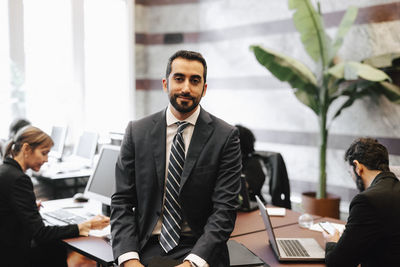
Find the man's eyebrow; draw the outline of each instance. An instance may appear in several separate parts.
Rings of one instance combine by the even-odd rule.
[[[183,76],[184,78],[185,75],[181,73],[174,73],[173,76]]]
[[[192,75],[191,78],[195,78],[202,79],[202,76],[200,75]]]

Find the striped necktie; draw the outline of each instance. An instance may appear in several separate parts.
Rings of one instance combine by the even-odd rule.
[[[168,172],[166,181],[164,206],[163,215],[163,220],[159,242],[165,252],[167,253],[178,245],[180,237],[182,217],[181,210],[181,206],[179,202],[179,191],[181,179],[185,158],[185,146],[183,138],[183,130],[190,124],[187,122],[177,122],[178,129],[172,143],[168,168]]]

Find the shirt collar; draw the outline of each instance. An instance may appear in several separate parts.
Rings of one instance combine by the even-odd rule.
[[[180,121],[172,114],[171,109],[171,104],[169,104],[167,108],[166,115],[166,122],[167,126],[170,126]],[[200,105],[199,105],[195,112],[183,121],[189,122],[190,124],[194,126],[195,125],[200,113],[200,109],[201,109]]]
[[[3,162],[4,164],[8,164],[12,165],[16,167],[22,171],[23,171],[22,168],[16,160],[10,157],[6,157]]]
[[[392,178],[396,180],[397,180],[397,177],[391,172],[387,172],[383,171],[381,172],[375,177],[370,186],[370,187],[374,185],[380,181],[382,179],[388,178]]]

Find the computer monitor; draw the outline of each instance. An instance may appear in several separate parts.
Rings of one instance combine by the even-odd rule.
[[[60,160],[62,159],[65,142],[67,134],[67,127],[61,126],[53,126],[52,129],[51,133],[51,137],[54,143],[54,144],[49,153],[49,156],[57,159]]]
[[[84,165],[91,166],[93,158],[96,152],[97,145],[98,139],[98,133],[94,132],[85,131],[80,137],[78,142],[74,149],[73,156],[74,157],[81,161]]]
[[[102,147],[98,160],[96,164],[93,172],[89,179],[84,192],[85,197],[98,200],[103,204],[103,213],[104,211],[104,206],[108,206],[108,209],[111,204],[111,197],[115,190],[115,166],[119,155],[120,147],[118,146],[111,146],[107,145]]]

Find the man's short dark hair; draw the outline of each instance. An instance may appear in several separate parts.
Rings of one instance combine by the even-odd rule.
[[[169,58],[166,70],[166,78],[167,80],[171,72],[171,66],[173,61],[177,58],[183,58],[188,60],[192,60],[199,61],[203,66],[204,72],[203,70],[203,75],[204,83],[206,83],[207,69],[207,65],[205,60],[201,54],[197,52],[185,50],[180,50],[175,53]]]
[[[241,125],[235,125],[235,126],[239,131],[240,145],[242,154],[246,156],[249,154],[253,153],[255,151],[254,146],[256,140],[254,135],[251,130]]]
[[[360,163],[364,165],[370,170],[390,171],[389,166],[389,158],[387,149],[375,139],[371,138],[359,138],[354,141],[347,150],[344,157],[345,161],[349,163],[352,167],[354,165],[353,161],[356,160]]]
[[[16,133],[22,128],[31,124],[27,119],[19,118],[17,119],[16,119],[10,124],[9,131],[9,138],[13,138]]]

